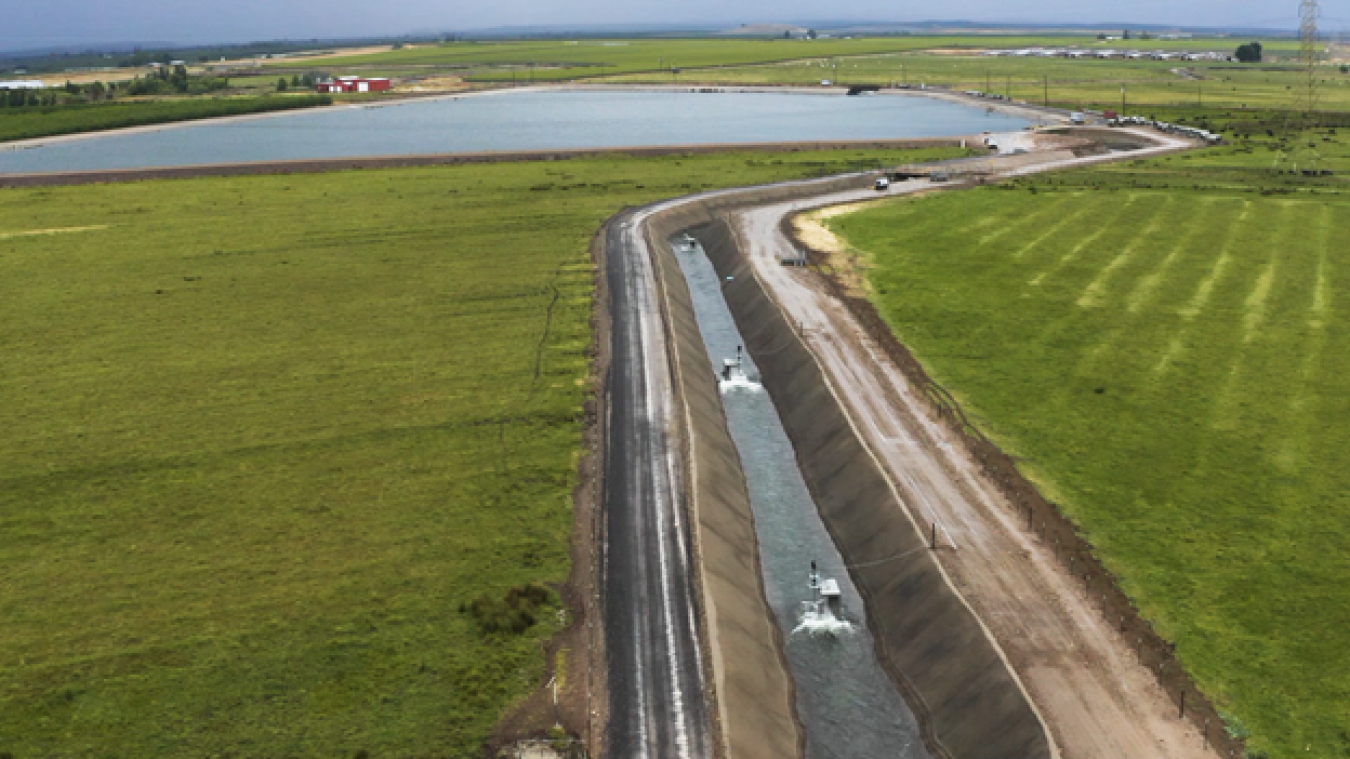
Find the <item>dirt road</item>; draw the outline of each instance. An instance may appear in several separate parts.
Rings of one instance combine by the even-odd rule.
[[[884,466],[917,521],[937,524],[946,549],[939,552],[941,564],[1003,651],[1050,730],[1062,756],[1083,759],[1215,757],[1192,725],[1178,718],[1177,709],[1113,627],[1106,623],[1076,581],[1056,563],[1049,547],[1022,531],[1012,508],[943,425],[929,414],[928,407],[843,304],[828,295],[819,274],[780,265],[779,259],[793,254],[792,244],[779,229],[783,217],[801,210],[875,199],[876,193],[861,191],[758,207],[730,215],[763,284],[800,329],[864,440]],[[1017,174],[1103,159],[1099,157],[1018,167]],[[893,192],[913,192],[934,188],[928,181],[910,181]]]

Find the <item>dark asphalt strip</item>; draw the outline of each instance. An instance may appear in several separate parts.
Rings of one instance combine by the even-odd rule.
[[[606,541],[602,570],[610,678],[609,755],[614,758],[701,759],[712,755],[697,624],[697,595],[692,584],[686,497],[676,470],[680,460],[671,449],[670,411],[673,400],[667,363],[651,265],[630,214],[615,220],[609,227],[607,266],[613,323],[613,356],[608,386],[609,424],[605,461],[606,487],[604,500]]]

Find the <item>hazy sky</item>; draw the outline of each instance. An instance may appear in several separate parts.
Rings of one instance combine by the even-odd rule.
[[[991,22],[1126,23],[1293,28],[1297,25],[1298,0],[1131,0],[1026,0],[1020,3],[997,0],[836,0],[826,3],[797,0],[683,0],[679,2],[644,0],[333,0],[13,0],[0,31],[0,49],[21,49],[81,43],[132,41],[159,41],[180,43],[397,34],[516,25],[590,23],[767,23],[825,19],[909,22],[936,19],[959,19]],[[1323,0],[1324,29],[1350,29],[1350,0]]]

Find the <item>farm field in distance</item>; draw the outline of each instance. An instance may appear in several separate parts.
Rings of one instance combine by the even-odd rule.
[[[957,35],[869,37],[850,39],[793,40],[703,39],[663,40],[656,39],[505,42],[461,42],[417,46],[385,52],[330,56],[314,63],[333,69],[371,70],[382,67],[409,67],[475,69],[467,78],[477,81],[553,81],[640,73],[644,80],[691,82],[704,81],[707,76],[724,77],[723,73],[708,69],[784,63],[833,57],[851,61],[856,56],[891,55],[937,49],[972,49],[1078,45],[1089,48],[1123,43],[1102,43],[1086,34],[1069,36],[1025,35]],[[1233,40],[1204,40],[1144,41],[1151,49],[1188,50],[1227,49],[1237,44]],[[302,70],[311,65],[301,56],[267,63],[267,69]],[[1289,47],[1289,42],[1270,42],[1271,51]],[[669,69],[678,68],[682,73],[674,78]]]
[[[1135,113],[1152,106],[1252,108],[1294,108],[1297,101],[1303,73],[1278,42],[1265,42],[1269,57],[1279,56],[1276,61],[1259,64],[1111,59],[1078,59],[986,56],[975,50],[940,53],[923,50],[848,57],[823,56],[769,64],[717,67],[682,73],[677,79],[684,84],[755,84],[812,86],[826,79],[838,84],[933,86],[959,91],[978,90],[1033,104],[1067,108],[1106,108],[1121,111],[1123,87],[1125,112]],[[1350,110],[1350,74],[1328,64],[1320,69],[1322,108]],[[1088,49],[1107,45],[1145,50],[1163,49],[1166,44],[1154,40],[1102,43],[1078,37],[1073,43]],[[644,72],[610,78],[606,81],[672,82],[670,74]],[[1232,53],[1236,40],[1199,40],[1189,43],[1198,49]],[[981,45],[993,48],[1016,47],[996,39],[986,39]]]
[[[298,96],[250,97],[209,97],[139,101],[128,101],[72,106],[0,108],[0,142],[86,132],[100,131],[163,123],[307,108],[331,104],[333,99],[327,95],[312,95]]]
[[[1350,443],[1350,311],[1350,269],[1339,241],[1350,220],[1350,184],[1340,177],[1309,179],[1288,174],[1291,159],[1307,162],[1315,146],[1320,168],[1350,169],[1345,141],[1334,129],[1319,128],[1295,134],[1239,138],[1232,147],[1022,180],[1008,185],[887,203],[828,220],[858,256],[877,303],[897,334],[1039,486],[1083,527],[1102,557],[1205,690],[1230,716],[1228,730],[1251,734],[1249,756],[1339,758],[1350,754],[1350,589],[1350,477],[1343,460]]]
[[[602,221],[622,207],[695,191],[964,154],[950,150],[742,153],[163,181],[0,192],[1,425],[0,533],[0,754],[33,756],[475,756],[505,709],[540,684],[545,665],[542,643],[560,624],[549,607],[524,634],[486,633],[461,606],[524,584],[565,581],[589,374],[593,269],[587,246]]]

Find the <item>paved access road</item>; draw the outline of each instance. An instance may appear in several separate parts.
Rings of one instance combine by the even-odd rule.
[[[607,272],[613,323],[605,461],[605,543],[602,572],[610,688],[609,756],[615,759],[703,759],[713,755],[701,653],[690,534],[680,452],[675,437],[675,401],[654,271],[641,224],[650,210],[631,213],[614,220],[609,228]]]

